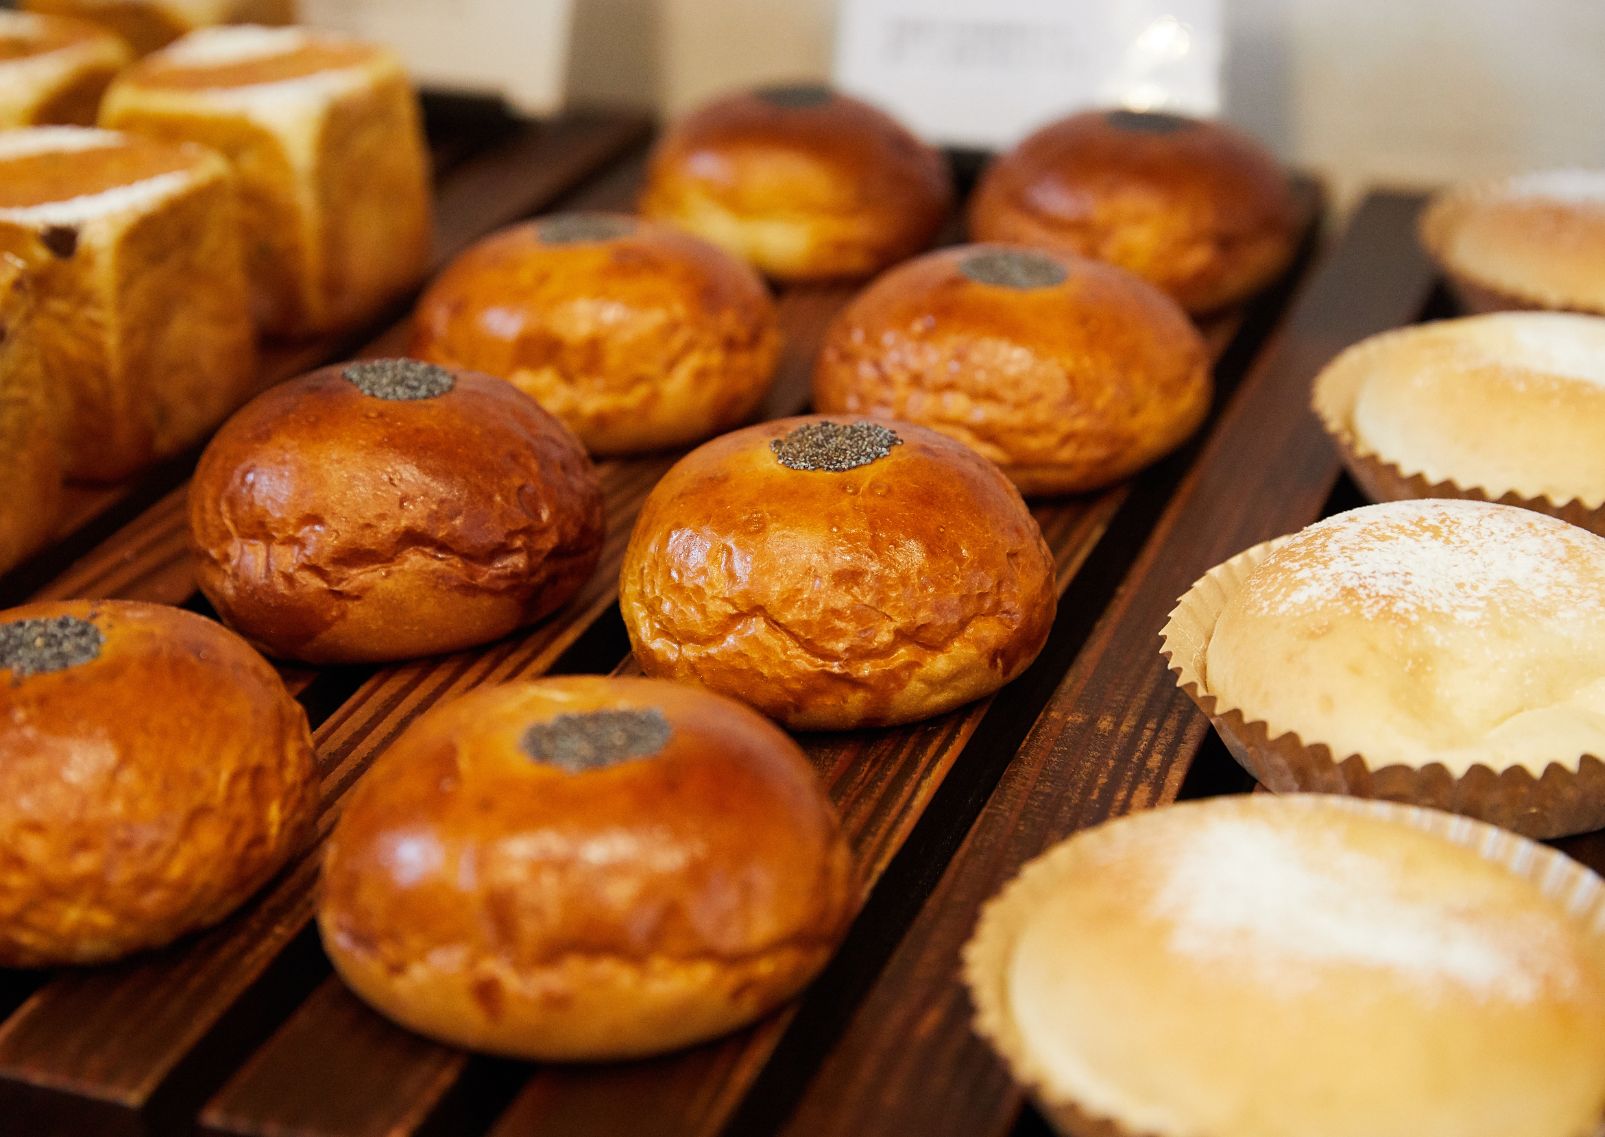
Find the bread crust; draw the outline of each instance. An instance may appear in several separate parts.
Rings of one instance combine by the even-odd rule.
[[[91,125],[95,121],[101,96],[114,75],[131,60],[130,53],[119,37],[95,24],[72,18],[0,11],[0,130],[47,124]]]
[[[55,528],[62,496],[65,406],[46,381],[33,322],[34,303],[24,260],[0,248],[0,487],[7,504],[0,512],[0,574],[5,572],[43,545]]]

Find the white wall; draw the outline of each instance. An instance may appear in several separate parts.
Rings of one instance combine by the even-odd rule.
[[[1367,182],[1425,183],[1556,163],[1605,165],[1605,0],[1225,0],[1231,36],[1226,79],[1227,116],[1261,136],[1289,161],[1325,173],[1342,193]],[[573,86],[579,97],[623,97],[678,114],[716,91],[763,80],[825,76],[830,64],[836,0],[580,0]]]

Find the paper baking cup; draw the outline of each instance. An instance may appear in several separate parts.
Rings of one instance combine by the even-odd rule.
[[[1446,280],[1459,305],[1469,313],[1478,314],[1515,310],[1556,310],[1603,314],[1598,308],[1580,304],[1559,294],[1538,292],[1476,277],[1453,263],[1447,254],[1448,239],[1458,213],[1469,206],[1509,197],[1510,179],[1497,179],[1452,188],[1434,196],[1420,217],[1418,232],[1421,243]]]
[[[1206,714],[1236,760],[1269,790],[1278,793],[1312,791],[1426,806],[1483,820],[1532,837],[1547,839],[1605,828],[1605,762],[1592,755],[1579,755],[1575,768],[1552,762],[1538,777],[1522,766],[1498,771],[1479,764],[1456,776],[1439,762],[1420,767],[1397,764],[1378,767],[1360,753],[1336,756],[1326,744],[1306,741],[1292,731],[1273,736],[1267,724],[1219,701],[1203,677],[1205,652],[1221,611],[1259,564],[1287,537],[1252,547],[1211,570],[1181,598],[1161,633],[1162,652],[1179,685]]]
[[[1412,473],[1361,448],[1352,430],[1353,410],[1366,369],[1353,361],[1386,349],[1390,337],[1410,333],[1410,327],[1392,333],[1384,333],[1347,350],[1320,372],[1313,385],[1312,407],[1337,448],[1346,470],[1366,496],[1374,502],[1437,498],[1484,501],[1514,506],[1546,514],[1605,536],[1605,506],[1590,506],[1575,498],[1560,503],[1547,496],[1528,497],[1509,490],[1497,495],[1483,486],[1464,486],[1451,480],[1433,481],[1420,473]]]
[[[1009,912],[1040,908],[1034,898],[1047,898],[1060,886],[1054,871],[1054,858],[1067,841],[1036,858],[984,908],[977,926],[963,953],[963,974],[974,1006],[974,1029],[999,1055],[1017,1083],[1027,1090],[1040,1111],[1063,1137],[1158,1137],[1148,1131],[1129,1129],[1115,1120],[1091,1114],[1075,1102],[1058,1097],[1031,1056],[1008,1011],[1007,978],[1020,923]],[[1322,795],[1286,799],[1290,808],[1341,809],[1405,823],[1470,849],[1489,860],[1505,866],[1560,903],[1594,936],[1605,942],[1605,881],[1581,864],[1556,851],[1492,825],[1440,811],[1401,804]],[[1604,1123],[1595,1137],[1605,1137]]]

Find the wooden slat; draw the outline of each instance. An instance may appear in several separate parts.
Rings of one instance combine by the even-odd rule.
[[[1337,459],[1307,407],[1309,381],[1331,355],[1368,334],[1410,321],[1425,303],[1434,278],[1412,235],[1418,199],[1387,195],[1369,198],[1313,279],[1285,329],[1233,400],[1199,462],[1171,500],[1119,592],[1031,732],[909,931],[804,1093],[783,1132],[797,1136],[831,1133],[999,1136],[1013,1126],[1022,1097],[969,1027],[970,1008],[957,978],[959,953],[982,904],[1030,858],[1076,829],[1173,798],[1207,724],[1169,678],[1157,653],[1157,633],[1174,601],[1203,570],[1244,547],[1306,524],[1317,515],[1338,473]],[[766,1104],[775,1113],[788,1103],[777,1099]]]

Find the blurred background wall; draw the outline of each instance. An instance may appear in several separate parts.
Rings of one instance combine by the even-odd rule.
[[[1229,38],[1225,80],[1226,117],[1260,136],[1288,160],[1325,174],[1343,199],[1367,183],[1416,184],[1553,164],[1605,164],[1605,0],[1225,0]],[[836,0],[578,0],[571,82],[576,97],[626,99],[676,114],[721,89],[763,80],[824,77],[830,72]]]

